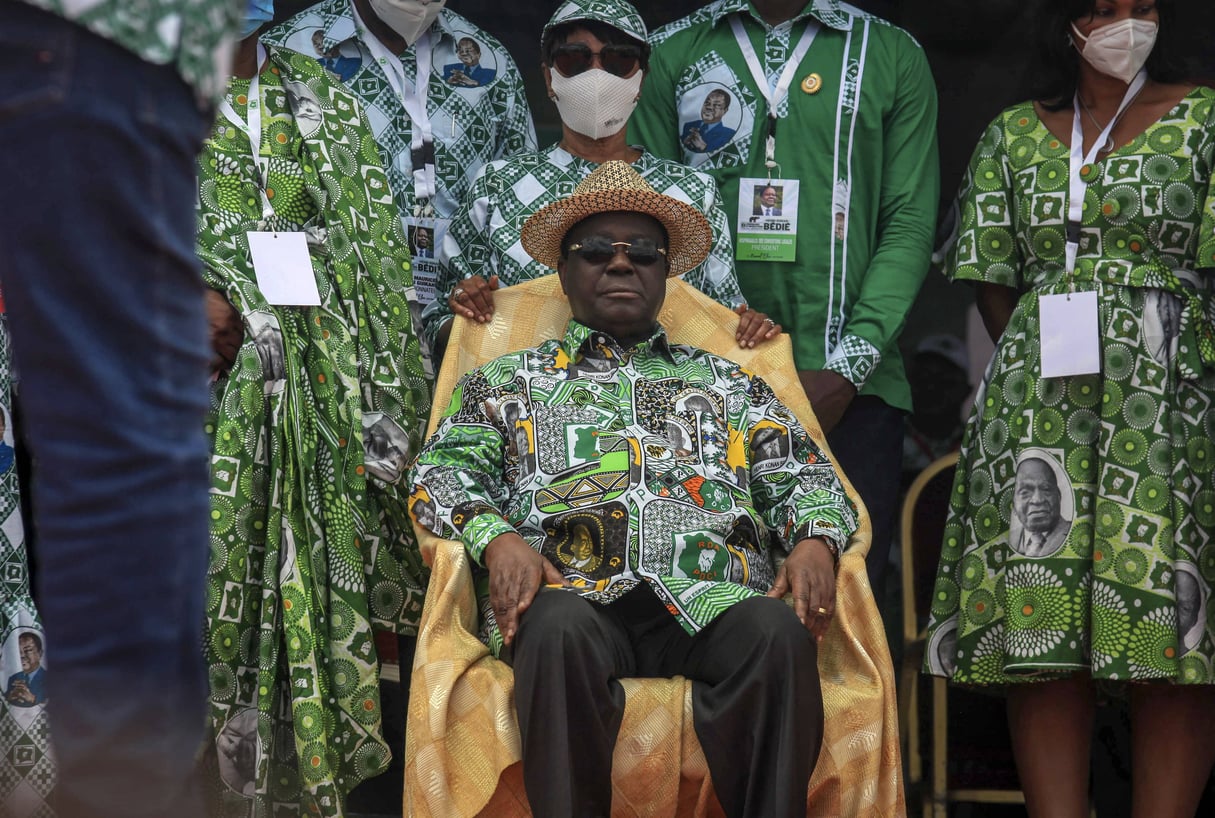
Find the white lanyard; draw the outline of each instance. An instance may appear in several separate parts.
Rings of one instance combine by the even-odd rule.
[[[1138,95],[1146,83],[1147,75],[1145,70],[1140,70],[1129,86],[1115,115],[1093,143],[1086,155],[1083,150],[1083,131],[1081,115],[1081,104],[1078,89],[1074,101],[1074,113],[1070,153],[1069,182],[1069,201],[1066,252],[1066,273],[1070,274],[1074,272],[1078,253],[1085,196],[1088,183],[1081,178],[1082,169],[1091,165],[1108,142],[1112,132],[1129,106]]]
[[[411,157],[415,198],[421,200],[431,199],[436,193],[436,177],[432,126],[427,110],[427,90],[432,68],[432,41],[429,29],[413,44],[417,63],[416,83],[412,85],[407,81],[401,59],[387,49],[369,29],[352,5],[359,35],[379,65],[412,122]]]
[[[256,53],[257,67],[249,85],[247,96],[247,120],[240,117],[226,98],[220,103],[220,113],[245,134],[249,142],[258,178],[257,183],[262,202],[263,220],[267,220],[275,214],[267,193],[268,183],[269,157],[261,156],[262,112],[260,96],[260,72],[268,56],[265,47],[258,41]]]
[[[768,129],[765,145],[765,164],[770,169],[776,167],[775,154],[775,137],[778,107],[787,96],[790,85],[797,70],[820,28],[816,21],[808,20],[807,26],[778,78],[775,89],[772,88],[755,51],[744,29],[739,15],[730,15],[730,23],[733,33],[759,91],[767,103]]]

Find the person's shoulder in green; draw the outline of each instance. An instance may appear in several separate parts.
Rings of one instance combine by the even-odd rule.
[[[239,0],[163,0],[154,3],[138,0],[21,0],[28,4],[60,16],[130,51],[148,63],[159,65],[173,65],[189,85],[194,88],[201,101],[210,102],[222,94],[231,60],[234,42],[245,5]]]
[[[658,47],[675,36],[683,32],[691,31],[707,23],[711,24],[720,12],[719,7],[723,5],[722,0],[708,4],[686,16],[665,25],[652,32],[649,38],[650,44],[657,54]]]

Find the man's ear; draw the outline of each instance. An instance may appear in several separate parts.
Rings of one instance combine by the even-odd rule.
[[[551,99],[555,99],[555,95],[552,88],[551,78],[552,76],[550,67],[542,63],[541,67],[545,85],[545,94]]]
[[[563,294],[569,295],[566,286],[566,260],[562,258],[558,260],[557,271]]]

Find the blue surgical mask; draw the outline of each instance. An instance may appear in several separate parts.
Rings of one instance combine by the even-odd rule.
[[[274,15],[273,0],[247,0],[244,27],[241,34],[241,39],[247,38],[260,28],[264,24],[272,20]]]

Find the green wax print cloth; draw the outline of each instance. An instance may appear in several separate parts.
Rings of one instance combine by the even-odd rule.
[[[1202,348],[1212,307],[1204,279],[1215,265],[1215,198],[1211,176],[1215,153],[1215,90],[1197,88],[1136,138],[1078,172],[1087,183],[1075,273],[1064,271],[1069,190],[1069,147],[1042,123],[1030,102],[1010,108],[992,123],[974,153],[959,201],[960,225],[946,264],[951,277],[1013,288],[1020,296],[978,393],[963,441],[932,605],[926,671],[965,683],[999,685],[1084,672],[1101,681],[1162,680],[1190,684],[1215,684],[1215,602],[1215,442],[1215,374]],[[1041,378],[1039,296],[1072,291],[1095,292],[1101,361],[1097,374]]]
[[[198,245],[207,284],[227,298],[243,318],[245,340],[230,371],[216,381],[207,429],[213,440],[207,644],[215,751],[210,757],[218,815],[342,815],[345,793],[387,767],[390,753],[382,737],[377,665],[372,628],[413,634],[420,616],[426,576],[407,514],[402,479],[407,462],[417,449],[430,400],[411,317],[412,280],[407,246],[379,153],[358,102],[309,58],[273,47],[260,77],[261,151],[268,160],[266,194],[274,214],[265,222],[249,140],[241,128],[221,116],[200,158],[200,217]],[[321,305],[307,307],[270,306],[258,286],[245,233],[255,230],[305,233]],[[249,81],[232,80],[227,99],[238,118],[247,117]]]

